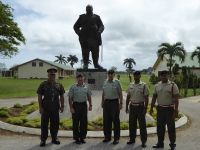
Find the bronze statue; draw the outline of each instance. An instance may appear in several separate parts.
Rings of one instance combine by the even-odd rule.
[[[84,65],[83,64],[83,69],[88,69],[89,55],[89,54],[91,50],[94,67],[94,68],[101,69],[103,69],[103,67],[99,65],[98,61],[99,59],[99,47],[102,43],[101,34],[103,32],[104,28],[104,26],[99,15],[93,14],[93,8],[91,5],[87,5],[86,8],[86,14],[84,14],[80,15],[78,19],[74,25],[74,29],[76,33],[79,37],[79,41],[81,46],[82,52],[83,61]]]

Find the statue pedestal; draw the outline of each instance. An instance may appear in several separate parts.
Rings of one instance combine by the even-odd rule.
[[[76,75],[80,73],[82,73],[84,75],[85,79],[85,84],[86,82],[89,86],[91,90],[102,90],[103,84],[107,77],[107,70],[105,69],[100,69],[102,70],[96,69],[86,69],[88,70],[82,69],[77,69],[76,74]]]

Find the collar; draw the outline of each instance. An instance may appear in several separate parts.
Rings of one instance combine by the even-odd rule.
[[[81,85],[77,83],[76,86],[79,87],[84,87],[85,85],[85,83],[84,83]]]

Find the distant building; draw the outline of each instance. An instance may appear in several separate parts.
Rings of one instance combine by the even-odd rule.
[[[6,71],[6,67],[5,63],[0,63],[0,76],[3,76],[3,72]]]
[[[200,77],[200,66],[198,62],[198,60],[195,56],[193,60],[192,61],[191,56],[192,52],[187,52],[186,54],[185,61],[183,62],[180,61],[178,57],[174,57],[173,59],[175,60],[175,64],[178,64],[180,69],[184,66],[191,68],[191,71],[199,77]],[[160,57],[158,57],[158,59],[156,61],[153,66],[153,70],[152,74],[153,72],[157,77],[159,72],[159,71],[164,70],[168,70],[169,68],[168,69],[167,64],[168,56],[164,56],[163,60],[162,61]]]
[[[67,65],[57,63],[50,61],[45,60],[37,58],[36,59],[29,61],[19,65],[14,66],[11,68],[9,69],[12,71],[12,75],[17,78],[27,79],[34,78],[47,78],[47,69],[53,67],[57,69],[58,70],[57,74],[57,78],[62,78],[68,76],[74,75],[75,73],[75,69]]]

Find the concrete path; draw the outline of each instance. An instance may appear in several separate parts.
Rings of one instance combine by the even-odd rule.
[[[118,150],[123,149],[127,150],[132,149],[138,150],[142,149],[140,146],[140,141],[139,137],[137,137],[136,142],[136,144],[131,146],[126,145],[126,140],[127,142],[128,138],[121,138],[120,142],[121,143],[115,146],[110,143],[106,144],[102,143],[102,138],[95,138],[87,139],[87,144],[81,145],[77,145],[73,143],[72,139],[66,138],[59,139],[62,141],[61,145],[57,146],[50,144],[50,139],[46,142],[49,142],[45,148],[41,148],[38,146],[39,142],[39,137],[35,136],[9,135],[0,135],[0,149],[3,150],[38,150],[42,149],[51,150],[80,150],[78,149],[85,150]],[[177,133],[177,150],[200,150],[200,129],[199,131],[200,123],[200,110],[199,112],[200,105],[199,100],[200,102],[200,96],[195,96],[197,97],[182,99],[180,102],[180,111],[186,114],[190,117],[191,121],[191,124],[187,127],[178,130]],[[157,138],[154,134],[154,136],[149,136],[148,139],[147,146],[146,150],[151,150],[152,145],[156,143],[157,142]],[[164,150],[170,149],[168,145],[169,143],[168,137],[166,135],[165,142],[165,146]],[[0,103],[1,105],[1,100]]]

